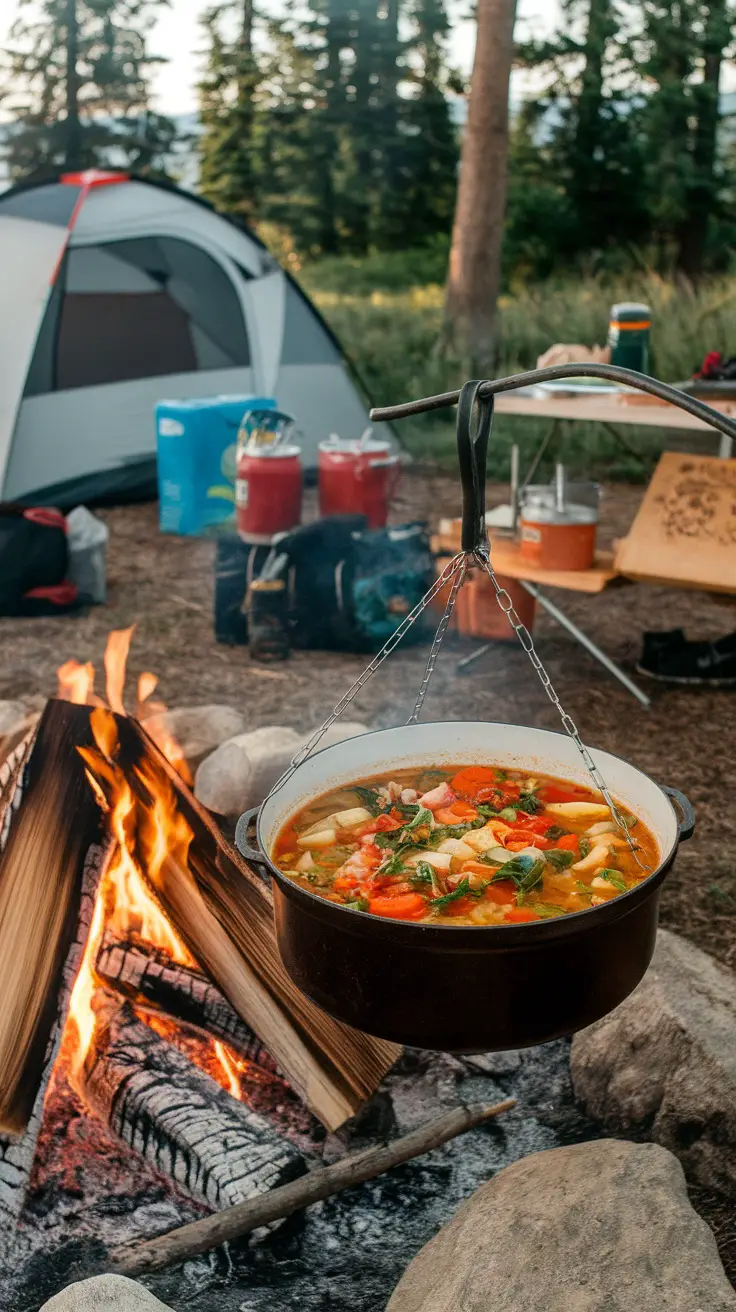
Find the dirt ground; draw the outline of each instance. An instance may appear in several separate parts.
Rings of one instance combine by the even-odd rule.
[[[0,697],[54,692],[56,666],[67,657],[94,661],[99,671],[109,629],[137,624],[130,660],[131,676],[148,669],[159,675],[161,696],[172,706],[220,702],[244,710],[252,728],[275,722],[306,730],[319,724],[365,664],[364,656],[300,652],[278,668],[253,665],[246,649],[215,644],[212,625],[214,544],[210,541],[163,536],[157,530],[157,506],[150,504],[100,511],[110,527],[109,604],[74,618],[0,621]],[[540,654],[564,703],[587,742],[625,757],[657,780],[685,791],[698,811],[695,837],[683,846],[663,892],[662,921],[736,968],[736,809],[731,802],[736,791],[736,691],[671,689],[642,679],[654,701],[648,712],[542,611],[534,628]],[[736,627],[736,609],[702,593],[637,585],[617,586],[596,597],[557,592],[552,597],[610,656],[633,675],[643,630],[682,626],[690,638],[714,638]],[[559,728],[557,717],[520,646],[498,643],[463,676],[456,675],[456,660],[478,647],[477,641],[452,636],[443,650],[425,706],[424,718],[496,720]],[[363,691],[348,715],[378,728],[402,722],[410,711],[423,669],[424,648],[411,648],[393,655]],[[416,470],[405,477],[393,517],[398,521],[460,513],[460,493],[455,480],[444,474]],[[604,490],[600,545],[626,533],[642,494],[641,488],[616,485]],[[503,498],[503,490],[489,487],[489,505]]]
[[[74,618],[0,622],[0,698],[54,693],[56,666],[64,659],[92,660],[100,672],[108,630],[137,624],[130,662],[131,676],[150,669],[160,677],[160,694],[172,706],[220,702],[244,710],[252,728],[275,722],[306,730],[319,724],[366,663],[362,656],[300,652],[279,668],[254,666],[244,648],[217,646],[212,633],[214,543],[159,535],[155,504],[100,511],[110,528],[109,604]],[[663,890],[662,921],[736,969],[736,807],[736,692],[679,690],[646,683],[654,702],[648,712],[543,612],[535,628],[539,651],[561,698],[587,742],[625,757],[656,779],[685,791],[697,810],[696,834],[682,849]],[[552,594],[573,620],[633,676],[643,630],[682,626],[690,638],[714,638],[736,627],[735,609],[701,593],[631,585],[612,588],[597,597],[560,593]],[[556,714],[519,645],[498,644],[464,676],[456,674],[456,660],[477,648],[478,642],[452,636],[442,652],[425,707],[425,718],[473,718],[559,728]],[[381,727],[403,722],[411,710],[426,656],[417,648],[394,654],[362,692],[348,716]],[[417,468],[405,477],[394,515],[395,521],[459,514],[461,494],[453,477]],[[692,1201],[714,1230],[731,1280],[736,1284],[736,1234],[731,1203],[695,1187]],[[604,490],[600,546],[627,532],[643,489],[618,485]],[[489,505],[503,499],[503,490],[490,487]]]

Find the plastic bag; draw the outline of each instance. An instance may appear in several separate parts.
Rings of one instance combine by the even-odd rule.
[[[69,577],[76,586],[80,602],[84,604],[105,604],[107,599],[106,578],[106,562],[109,533],[108,526],[95,516],[84,506],[77,506],[67,517],[67,535],[69,555]]]

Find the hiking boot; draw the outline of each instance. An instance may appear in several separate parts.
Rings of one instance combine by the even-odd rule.
[[[674,630],[671,635],[661,634],[645,634],[643,652],[637,668],[640,673],[663,682],[677,684],[719,687],[736,686],[736,632],[715,642],[691,642],[684,640],[681,630]],[[647,642],[647,639],[665,639],[671,637],[672,641]]]

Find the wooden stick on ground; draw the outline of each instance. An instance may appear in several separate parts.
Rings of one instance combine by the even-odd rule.
[[[390,1144],[352,1155],[325,1168],[316,1170],[266,1194],[189,1224],[141,1244],[115,1248],[109,1253],[115,1271],[129,1275],[140,1275],[180,1262],[234,1239],[348,1188],[376,1177],[413,1158],[424,1154],[462,1133],[514,1107],[516,1100],[511,1098],[491,1106],[477,1105],[456,1108]]]

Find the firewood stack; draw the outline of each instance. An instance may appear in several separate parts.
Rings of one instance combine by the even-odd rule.
[[[212,1209],[240,1203],[306,1171],[304,1159],[280,1128],[238,1099],[234,1075],[229,1090],[189,1058],[173,1032],[198,1036],[204,1050],[216,1047],[230,1076],[235,1062],[254,1063],[275,1080],[281,1075],[331,1131],[355,1113],[396,1059],[399,1049],[335,1022],[297,991],[282,967],[275,942],[269,889],[231,846],[138,722],[105,710],[56,700],[49,702],[32,739],[23,741],[0,769],[0,978],[5,1004],[0,1015],[0,1233],[8,1237],[23,1205],[43,1110],[43,1097],[57,1059],[87,1107],[151,1164]],[[178,953],[146,940],[140,924],[123,933],[106,922],[123,834],[158,912],[169,922]],[[139,837],[152,824],[153,796],[167,797],[192,835],[187,853],[168,846],[153,881]],[[128,789],[129,811],[123,827],[112,825],[110,785]],[[107,745],[100,746],[100,715],[105,717]]]

